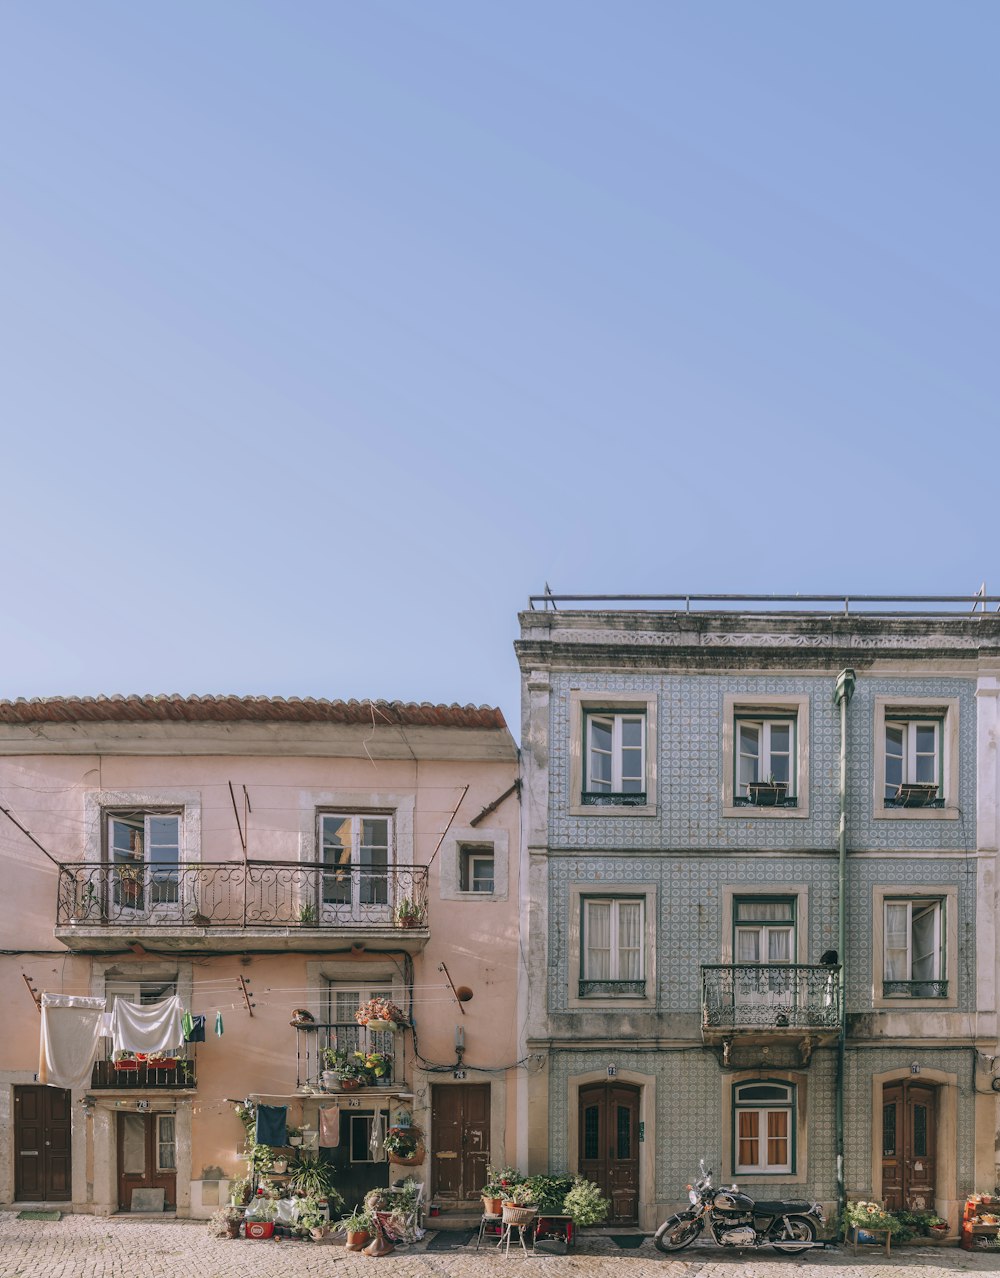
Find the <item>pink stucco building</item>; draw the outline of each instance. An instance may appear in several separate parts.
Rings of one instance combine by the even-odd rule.
[[[486,1164],[513,1161],[522,1060],[517,1010],[519,796],[517,750],[499,710],[484,707],[222,697],[130,697],[0,702],[0,804],[31,836],[0,814],[0,935],[5,1032],[0,1039],[0,1203],[52,1202],[99,1214],[127,1208],[136,1189],[160,1189],[179,1215],[206,1215],[228,1196],[228,1180],[246,1172],[233,1100],[249,1097],[286,1110],[287,1123],[315,1144],[321,1109],[336,1107],[337,1144],[325,1150],[349,1207],[369,1188],[399,1174],[371,1148],[381,1122],[411,1121],[424,1131],[425,1161],[404,1169],[425,1181],[427,1196],[446,1206],[477,1199]],[[176,996],[185,1012],[206,1018],[205,1042],[187,1042],[160,1062],[113,1059],[112,1039],[103,1037],[85,1085],[71,1090],[38,1084],[40,1014],[31,991],[154,1005]],[[325,1048],[391,1055],[383,1076],[352,1093],[322,1090]],[[353,1011],[372,996],[389,996],[403,1011],[410,1027],[392,1032],[357,1025]]]

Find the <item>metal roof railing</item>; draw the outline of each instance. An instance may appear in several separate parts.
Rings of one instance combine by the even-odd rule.
[[[557,594],[546,588],[545,593],[529,596],[529,610],[604,610],[609,606],[618,609],[632,605],[643,605],[642,610],[671,611],[688,613],[729,612],[751,615],[861,616],[926,618],[983,616],[1000,613],[1000,596],[991,596],[982,591],[967,595],[789,594],[609,594],[603,595]]]

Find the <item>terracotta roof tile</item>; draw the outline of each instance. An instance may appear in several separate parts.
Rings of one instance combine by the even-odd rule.
[[[27,724],[65,722],[143,722],[147,721],[206,722],[279,722],[357,724],[384,724],[400,726],[433,726],[505,730],[507,726],[499,707],[390,701],[329,700],[322,698],[247,696],[120,695],[93,697],[59,697],[0,700],[0,724]]]

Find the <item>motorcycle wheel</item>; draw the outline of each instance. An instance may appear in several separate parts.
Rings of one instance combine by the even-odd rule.
[[[670,1217],[656,1232],[653,1239],[654,1245],[660,1252],[669,1253],[688,1247],[699,1235],[702,1227],[701,1222],[689,1212]]]
[[[782,1226],[781,1241],[774,1240],[772,1244],[775,1250],[787,1254],[794,1254],[807,1249],[807,1245],[815,1239],[816,1233],[815,1225],[808,1219],[800,1216],[788,1217],[787,1225]]]

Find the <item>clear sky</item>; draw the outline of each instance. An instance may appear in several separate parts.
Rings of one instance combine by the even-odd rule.
[[[517,727],[516,612],[546,580],[562,592],[803,591],[971,592],[983,580],[1000,595],[997,553],[1000,7],[992,0],[859,3],[504,0],[500,2],[9,0],[0,7],[0,530],[3,536],[0,696],[130,692],[232,692],[499,703]]]

